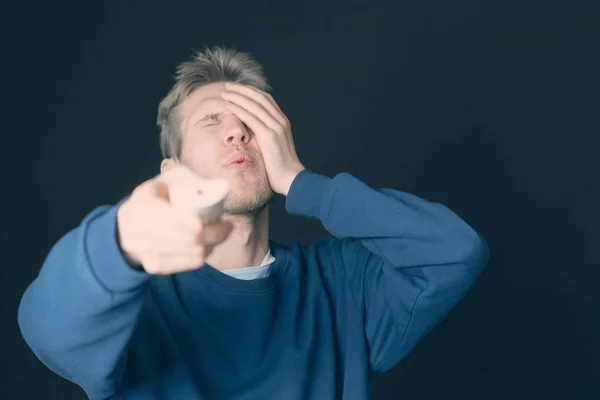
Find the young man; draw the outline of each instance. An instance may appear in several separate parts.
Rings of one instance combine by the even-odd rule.
[[[160,175],[139,185],[130,196],[115,205],[98,207],[53,246],[36,280],[26,289],[19,308],[19,322],[23,336],[37,357],[51,370],[82,387],[90,399],[367,399],[370,376],[390,369],[409,352],[426,333],[441,320],[466,292],[488,260],[488,249],[482,237],[446,207],[396,190],[372,188],[346,172],[330,178],[304,168],[295,151],[289,122],[271,96],[260,66],[245,53],[218,48],[201,52],[179,67],[175,86],[159,106],[158,121],[164,158]],[[231,185],[222,222],[203,225],[197,216],[168,202],[168,186],[225,177]],[[317,240],[306,248],[297,243],[287,247],[268,239],[268,204],[274,193],[286,196],[285,207],[290,214],[319,219],[334,237]]]

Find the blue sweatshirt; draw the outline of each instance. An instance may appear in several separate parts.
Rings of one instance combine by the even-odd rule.
[[[97,207],[52,247],[37,278],[28,287],[21,300],[18,319],[24,339],[43,364],[56,373],[81,387],[91,399],[275,399],[279,400],[332,399],[358,400],[368,398],[370,377],[393,367],[440,321],[468,290],[488,260],[488,247],[480,235],[446,207],[397,190],[371,188],[350,174],[342,173],[330,178],[305,169],[294,180],[285,203],[288,214],[319,219],[332,237],[322,238],[305,247],[297,242],[288,246],[268,241],[275,260],[267,277],[251,280],[238,280],[207,265],[192,271],[160,277],[130,268],[121,256],[116,237],[116,212],[119,204]]]

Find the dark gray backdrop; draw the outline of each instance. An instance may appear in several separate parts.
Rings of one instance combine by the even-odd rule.
[[[489,267],[464,300],[398,367],[373,382],[373,399],[596,399],[600,397],[600,293],[599,164],[600,6],[597,0],[457,0],[368,2],[338,1],[171,2],[161,1],[52,2],[4,0],[0,6],[0,97],[2,104],[2,179],[0,293],[0,399],[83,399],[82,391],[46,369],[27,348],[18,332],[16,313],[21,294],[36,275],[50,247],[96,205],[115,202],[136,185],[157,173],[160,160],[155,119],[158,100],[168,92],[175,66],[204,45],[223,44],[251,52],[265,67],[279,104],[291,120],[299,157],[308,168],[329,175],[349,171],[372,186],[397,188],[449,206],[485,236],[492,250]],[[297,239],[308,242],[325,233],[318,223],[286,215],[279,197],[272,208],[272,237],[284,243]]]

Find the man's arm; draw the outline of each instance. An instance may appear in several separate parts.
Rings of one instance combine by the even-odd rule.
[[[442,205],[428,202],[406,193],[388,189],[374,190],[348,174],[339,174],[333,179],[307,171],[296,154],[289,121],[271,95],[251,87],[239,84],[228,84],[221,96],[226,102],[225,106],[251,129],[261,149],[268,178],[274,191],[287,196],[286,207],[288,213],[320,219],[330,233],[340,238],[358,238],[358,240],[344,240],[339,252],[347,271],[348,281],[359,308],[365,317],[365,332],[370,346],[371,370],[375,372],[388,369],[400,359],[455,305],[475,279],[487,261],[488,249],[483,239],[460,218]]]
[[[49,369],[80,386],[91,399],[107,398],[114,394],[124,366],[125,354],[130,337],[142,308],[148,274],[130,268],[121,255],[116,238],[116,218],[117,206],[102,206],[91,212],[80,225],[63,236],[52,248],[45,260],[38,276],[25,291],[19,307],[18,320],[24,339],[36,355]]]
[[[205,226],[195,212],[170,203],[168,193],[170,185],[198,186],[204,181],[186,166],[177,165],[156,177],[140,184],[131,195],[115,206],[99,207],[87,216],[82,223],[59,240],[46,259],[39,275],[27,289],[21,301],[18,318],[22,333],[27,343],[42,362],[52,370],[83,388],[91,399],[104,399],[116,393],[125,364],[125,356],[128,345],[146,298],[147,281],[152,274],[166,275],[201,268],[211,249],[226,239],[233,225],[227,221],[214,222]],[[139,270],[130,267],[126,258],[142,266]]]
[[[293,181],[286,200],[286,209],[290,214],[319,219],[332,235],[344,239],[339,242],[339,255],[342,259],[350,290],[364,318],[365,332],[369,346],[371,371],[378,372],[388,370],[407,354],[427,332],[441,320],[468,290],[488,260],[488,248],[483,238],[454,213],[443,205],[426,201],[413,195],[390,189],[374,190],[350,174],[342,173],[332,179],[304,169]]]

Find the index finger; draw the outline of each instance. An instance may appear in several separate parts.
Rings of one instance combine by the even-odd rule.
[[[165,183],[169,186],[176,183],[201,183],[205,181],[205,179],[198,175],[191,169],[185,165],[178,162],[166,171],[160,174],[156,178],[157,180]]]
[[[277,120],[280,124],[284,125],[287,123],[287,119],[284,115],[279,107],[274,100],[269,94],[251,86],[241,84],[228,82],[224,85],[226,89],[233,92],[237,92],[250,98],[260,104],[264,109],[268,111],[271,116]]]

